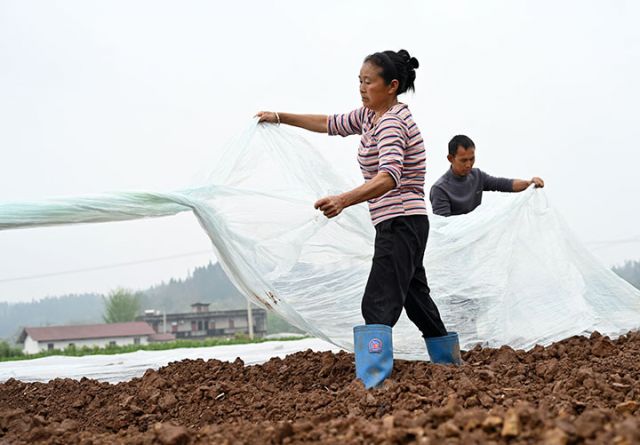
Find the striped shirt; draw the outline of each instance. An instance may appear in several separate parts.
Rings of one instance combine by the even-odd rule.
[[[330,115],[328,119],[328,134],[346,136],[356,134],[362,135],[358,152],[358,161],[366,183],[382,171],[391,175],[396,185],[393,189],[380,197],[368,201],[370,213],[374,226],[381,222],[398,216],[419,215],[427,215],[424,197],[424,188],[426,168],[425,163],[425,147],[419,130],[407,105],[399,103],[392,107],[374,124],[375,112],[363,107],[346,114]]]

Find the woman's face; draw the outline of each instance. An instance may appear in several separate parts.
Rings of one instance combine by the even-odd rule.
[[[398,84],[398,80],[393,80],[388,86],[380,74],[382,69],[376,65],[366,61],[362,66],[359,77],[360,85],[360,92],[362,100],[364,106],[374,111],[381,110],[386,110],[395,101]]]

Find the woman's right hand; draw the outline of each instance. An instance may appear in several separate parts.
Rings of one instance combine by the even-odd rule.
[[[263,122],[276,124],[280,122],[279,121],[277,114],[275,112],[265,111],[260,111],[253,117],[257,117],[259,119],[259,123],[263,123]]]

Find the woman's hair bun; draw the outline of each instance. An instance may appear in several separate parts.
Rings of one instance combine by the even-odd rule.
[[[397,53],[408,66],[411,69],[416,69],[419,67],[419,63],[417,59],[415,57],[411,57],[408,51],[403,49],[402,49],[397,52]]]

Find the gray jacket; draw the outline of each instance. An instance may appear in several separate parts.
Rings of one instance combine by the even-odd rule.
[[[430,199],[434,214],[444,216],[451,216],[469,213],[481,204],[483,191],[490,191],[513,192],[513,179],[501,178],[491,176],[477,168],[473,168],[469,174],[465,176],[456,176],[450,168],[447,172],[435,182],[430,191]]]

